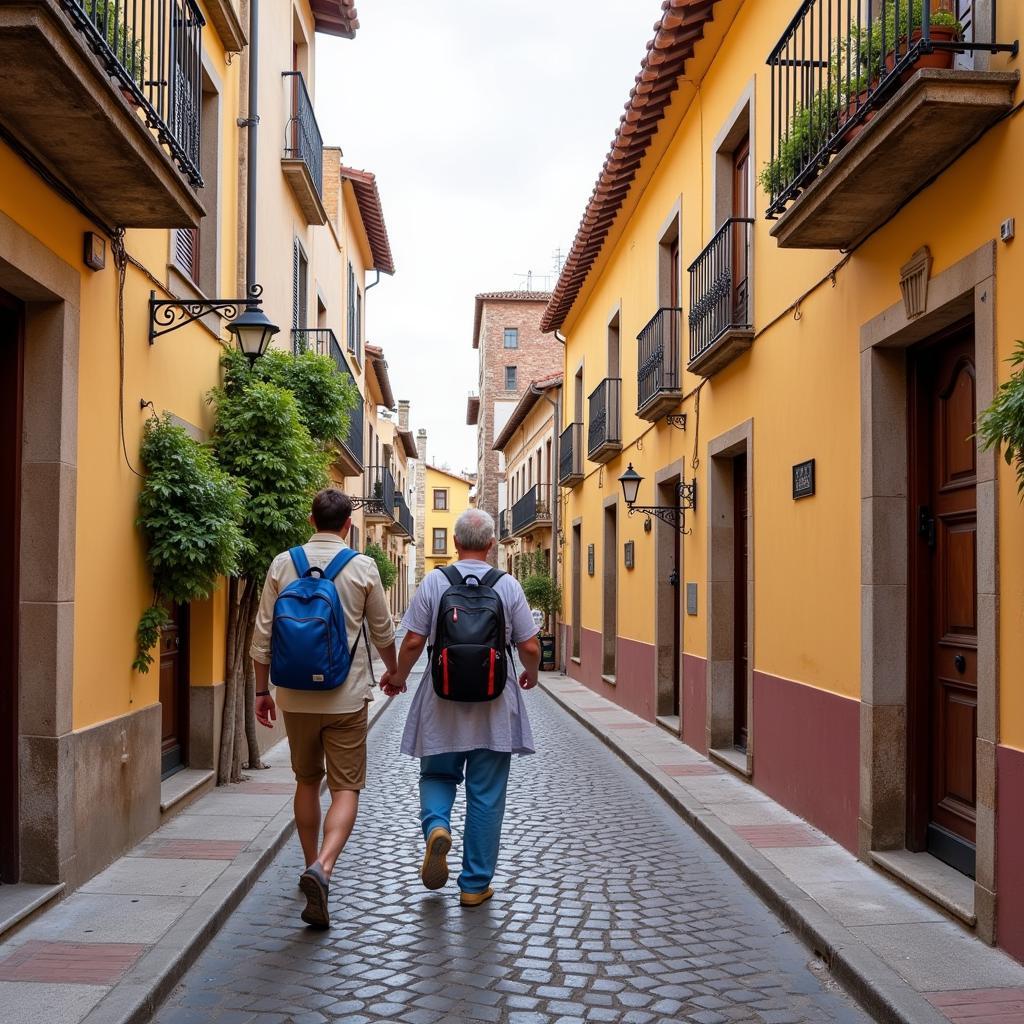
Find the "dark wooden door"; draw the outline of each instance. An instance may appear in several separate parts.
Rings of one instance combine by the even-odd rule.
[[[19,875],[18,844],[19,830],[18,807],[18,636],[21,468],[23,369],[23,308],[5,293],[0,292],[0,883],[16,883]]]
[[[178,605],[170,610],[171,621],[161,634],[160,649],[160,699],[162,711],[161,775],[167,777],[187,764],[188,708],[188,605]]]
[[[977,649],[977,574],[976,443],[974,439],[976,404],[973,330],[968,328],[916,355],[912,362],[912,399],[911,462],[914,472],[911,617],[912,632],[910,754],[912,761],[911,841],[914,848],[923,848],[968,875],[974,876],[976,827]]]
[[[673,529],[673,559],[669,579],[673,609],[672,655],[673,663],[673,702],[672,715],[679,716],[681,712],[682,658],[681,555],[681,532],[677,529]]]
[[[739,749],[746,750],[748,725],[747,716],[747,688],[748,656],[747,645],[748,623],[748,519],[747,455],[743,454],[733,459],[734,535],[734,646],[733,659],[734,681],[734,743]]]
[[[748,224],[733,224],[732,236],[733,323],[745,325],[748,321],[747,310],[748,288]],[[749,137],[745,137],[733,153],[732,218],[746,219],[750,217],[750,154]]]

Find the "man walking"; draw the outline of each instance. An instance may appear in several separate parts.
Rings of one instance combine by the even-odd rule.
[[[494,519],[485,511],[471,508],[461,514],[455,525],[454,540],[458,555],[455,580],[492,586],[503,606],[506,635],[497,641],[500,647],[516,646],[525,669],[516,681],[513,658],[498,654],[506,665],[507,686],[493,699],[464,702],[439,695],[431,684],[432,669],[429,664],[412,701],[401,745],[402,753],[421,759],[420,791],[421,823],[427,845],[420,876],[427,889],[440,889],[448,880],[447,854],[451,846],[451,815],[458,785],[465,780],[467,805],[463,837],[462,871],[458,880],[462,906],[476,907],[494,896],[490,885],[497,863],[512,754],[534,754],[533,739],[521,690],[531,689],[537,685],[540,653],[536,627],[520,582],[486,564],[494,539]],[[443,595],[453,583],[449,566],[427,574],[417,591],[402,623],[407,630],[399,655],[397,671],[385,672],[380,686],[389,697],[405,691],[410,671],[430,639],[432,650],[437,636],[437,618]],[[448,651],[443,651],[444,679],[448,686]],[[460,684],[457,677],[451,681],[454,690]]]
[[[354,650],[347,679],[337,688],[316,690],[275,687],[289,742],[295,781],[294,815],[306,866],[299,885],[308,902],[301,919],[316,927],[329,928],[329,882],[332,870],[351,833],[357,815],[359,792],[365,787],[368,702],[373,699],[369,643],[358,644],[365,623],[387,669],[397,668],[393,623],[376,563],[366,555],[356,555],[334,576],[333,583],[340,599],[348,645]],[[290,551],[276,556],[266,576],[250,651],[256,674],[256,717],[263,726],[272,727],[277,707],[269,689],[275,604],[282,591],[300,575]],[[316,532],[301,550],[313,575],[324,570],[349,547],[346,542],[351,526],[352,500],[338,489],[328,488],[315,495],[310,520]],[[332,799],[320,838],[320,791],[325,772]]]

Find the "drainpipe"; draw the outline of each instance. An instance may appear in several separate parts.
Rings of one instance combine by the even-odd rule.
[[[365,296],[368,291],[375,287],[380,283],[381,273],[379,269],[374,268],[376,276],[374,282],[370,284],[364,286],[364,299],[365,301]]]
[[[559,510],[560,506],[556,474],[560,461],[560,436],[561,398],[553,399],[543,390],[537,389],[535,384],[531,383],[530,392],[548,402],[554,410],[554,434],[553,455],[554,469],[549,468],[553,498],[551,511],[552,523],[552,531],[554,542],[552,557],[552,576],[555,586],[558,587],[558,557],[560,549],[559,538]],[[556,649],[556,662],[564,673],[565,668],[564,659],[559,658],[560,648],[557,628],[555,633]]]
[[[258,143],[259,33],[259,0],[250,0],[249,38],[248,53],[249,60],[248,103],[248,115],[244,123],[248,129],[247,150],[246,270],[246,293],[255,285],[257,276],[256,257]]]

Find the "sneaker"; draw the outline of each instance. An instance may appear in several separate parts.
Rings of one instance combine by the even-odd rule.
[[[492,888],[489,887],[482,892],[477,893],[461,892],[460,897],[460,904],[464,907],[476,907],[481,905],[489,900],[493,897],[494,893]]]
[[[331,926],[328,903],[329,895],[329,879],[317,861],[301,875],[299,883],[300,890],[306,898],[307,904],[301,915],[302,920],[313,927],[325,929]]]
[[[449,831],[442,827],[436,827],[430,832],[426,842],[426,849],[421,869],[421,879],[425,887],[429,890],[436,890],[441,888],[448,882],[449,872],[446,857],[452,845],[451,835]]]

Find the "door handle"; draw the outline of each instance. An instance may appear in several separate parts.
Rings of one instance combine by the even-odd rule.
[[[962,654],[957,654],[954,659],[954,666],[959,674],[964,674],[966,670],[966,657]]]
[[[936,531],[935,518],[927,504],[919,507],[918,514],[918,532],[925,540],[929,548],[934,548],[936,544]]]

